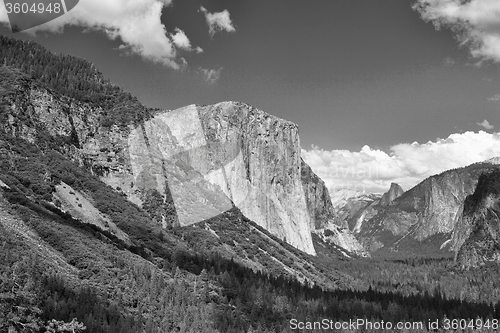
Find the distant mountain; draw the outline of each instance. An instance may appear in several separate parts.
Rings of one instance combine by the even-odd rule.
[[[368,227],[365,223],[370,220],[393,201],[403,193],[403,190],[398,184],[392,183],[389,191],[382,195],[356,191],[345,189],[340,190],[334,193],[334,208],[337,220],[344,221],[352,232],[357,236]],[[376,243],[366,242],[366,238],[358,238],[363,242],[365,242],[364,246],[366,250],[372,251],[376,250],[378,245]]]
[[[395,183],[391,183],[391,185],[389,191],[383,194],[380,200],[379,205],[384,207],[389,205],[390,204],[404,193],[404,191],[400,185]]]
[[[348,189],[342,189],[334,193],[333,205],[338,226],[339,225],[344,225],[354,232],[358,232],[357,231],[364,220],[370,206],[377,205],[381,197],[379,194],[375,194],[364,192],[355,191]]]
[[[338,207],[343,206],[351,200],[358,198],[360,200],[372,200],[372,198],[379,198],[381,195],[363,191],[359,191],[347,188],[343,188],[337,190],[330,194],[333,207]]]
[[[461,229],[461,219],[465,198],[473,192],[480,176],[493,170],[498,166],[491,160],[465,167],[446,171],[438,175],[432,176],[426,179],[394,200],[387,206],[382,209],[378,208],[376,213],[364,222],[363,226],[355,236],[371,251],[383,249],[382,253],[388,253],[406,255],[449,255],[460,246],[453,234],[455,230]]]

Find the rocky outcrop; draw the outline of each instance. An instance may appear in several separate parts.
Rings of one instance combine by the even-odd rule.
[[[301,178],[306,198],[306,202],[309,213],[311,217],[311,229],[314,230],[323,228],[330,223],[335,222],[340,226],[346,228],[347,226],[347,221],[345,220],[336,219],[334,209],[330,195],[323,180],[320,179],[305,162],[301,158]]]
[[[86,138],[96,132],[99,124],[98,120],[101,110],[95,110],[87,104],[77,102],[69,98],[58,95],[48,90],[18,71],[17,70],[0,70],[1,78],[0,86],[5,93],[2,97],[2,103],[10,106],[1,113],[3,118],[0,127],[5,132],[11,135],[22,138],[32,143],[38,142],[45,136],[57,137],[63,143],[70,143],[77,147],[81,146],[78,138]]]
[[[397,198],[401,196],[404,192],[404,191],[400,185],[395,183],[391,183],[391,185],[389,191],[383,194],[380,200],[379,205],[383,207],[387,206],[391,203]]]
[[[362,230],[365,231],[369,228],[365,224],[366,221],[370,221],[378,212],[381,208],[379,204],[381,196],[378,194],[356,191],[348,189],[341,189],[333,193],[333,208],[335,221],[342,221],[335,223],[349,231],[349,235],[353,234],[357,244],[352,246],[357,250],[350,251],[362,256],[369,256],[369,253],[383,246],[381,243],[359,236]],[[345,243],[350,243],[350,237],[346,237]],[[330,241],[336,237],[329,237]],[[340,240],[338,243],[341,244]]]
[[[350,229],[356,234],[360,233],[364,228],[364,223],[369,220],[373,217],[378,213],[378,206],[380,197],[376,195],[363,195],[356,197],[350,198],[345,206],[340,209],[341,212],[346,212],[348,217],[348,224]]]
[[[70,214],[73,218],[77,219],[81,222],[97,226],[100,230],[104,230],[108,232],[124,242],[127,246],[132,244],[127,234],[117,227],[115,223],[111,219],[96,208],[89,197],[79,192],[63,182],[60,184],[55,186],[56,190],[53,194],[54,200],[62,211]]]
[[[455,244],[456,260],[462,268],[470,268],[480,266],[490,262],[500,262],[500,169],[491,173],[482,175],[479,179],[475,192],[465,200],[463,216],[461,220],[462,227],[460,231],[455,233]]]
[[[142,207],[152,189],[164,198],[172,198],[180,225],[190,225],[221,213],[236,205],[248,217],[292,245],[310,254],[315,253],[311,238],[311,226],[314,222],[307,207],[301,174],[300,148],[297,125],[272,116],[243,103],[225,102],[210,106],[190,106],[176,110],[161,112],[142,124],[127,131],[111,128],[111,136],[104,137],[100,132],[83,144],[84,157],[92,170],[99,173],[102,180],[125,193],[130,200]]]
[[[461,213],[460,208],[462,203],[466,196],[472,192],[477,178],[472,179],[468,173],[464,173],[460,171],[450,171],[437,176],[430,177],[419,184],[409,196],[406,196],[397,204],[406,209],[415,225],[414,237],[421,240],[438,233],[447,233],[452,232],[458,217]],[[390,219],[397,223],[393,224],[397,227],[398,212],[390,212]],[[407,232],[408,228],[402,228],[401,230],[393,229],[396,233]]]

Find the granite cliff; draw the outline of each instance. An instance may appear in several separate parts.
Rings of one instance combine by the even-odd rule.
[[[335,221],[330,197],[324,183],[300,157],[300,144],[297,125],[270,115],[247,104],[235,102],[223,102],[209,106],[190,106],[173,111],[161,112],[131,131],[128,137],[128,150],[130,155],[131,171],[104,174],[102,179],[111,185],[120,187],[131,200],[141,205],[145,194],[152,189],[173,198],[179,224],[186,225],[200,221],[227,210],[233,204],[241,210],[243,214],[290,244],[310,254],[315,254],[311,231],[328,228],[336,235],[335,243],[350,252],[364,254],[363,249],[347,230],[340,230],[336,227],[331,227]]]
[[[171,111],[145,112],[139,120],[110,124],[106,121],[106,110],[59,95],[16,71],[5,73],[6,92],[2,99],[8,107],[2,125],[4,132],[36,144],[42,144],[42,137],[56,138],[60,150],[140,207],[145,208],[155,220],[165,228],[174,225],[186,226],[210,218],[236,206],[249,218],[295,247],[310,254],[316,254],[310,233],[316,229],[323,229],[334,222],[331,202],[325,185],[300,158],[300,144],[297,125],[270,115],[247,104],[234,102],[224,102],[209,106],[190,106]],[[355,242],[342,240],[344,231],[332,230],[338,234],[339,244],[352,244],[346,251],[353,252],[360,251],[361,247]],[[175,210],[175,219],[171,213]]]
[[[234,203],[246,216],[292,245],[310,254],[315,254],[310,235],[311,217],[308,213],[300,172],[300,149],[297,125],[272,116],[243,103],[225,102],[210,106],[190,106],[172,111],[159,113],[133,130],[128,137],[128,148],[130,155],[131,173],[103,175],[103,181],[116,184],[116,178],[120,178],[119,185],[131,199],[140,204],[141,195],[153,188],[163,195],[168,187],[174,202],[180,225],[187,225],[198,222],[228,210]]]
[[[324,182],[318,177],[304,161],[301,161],[302,182],[306,199],[306,202],[309,214],[311,217],[311,230],[316,235],[324,242],[341,248],[357,255],[365,257],[370,255],[357,240],[349,228],[347,219],[340,217],[337,210],[333,205],[332,200]]]

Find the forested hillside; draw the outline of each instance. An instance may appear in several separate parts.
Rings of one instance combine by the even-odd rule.
[[[103,77],[102,73],[96,69],[94,65],[83,59],[68,55],[56,54],[50,52],[41,46],[31,41],[22,41],[0,35],[0,61],[3,66],[8,66],[19,70],[62,95],[93,105],[101,115],[101,123],[105,126],[110,126],[114,124],[121,125],[142,120],[149,116],[149,110],[145,107],[132,95]]]

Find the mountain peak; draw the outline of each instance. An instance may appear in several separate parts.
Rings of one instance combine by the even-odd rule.
[[[393,201],[404,193],[404,191],[400,185],[396,183],[391,183],[391,184],[390,188],[388,192],[384,193],[380,201],[380,205],[383,206],[387,206]]]

